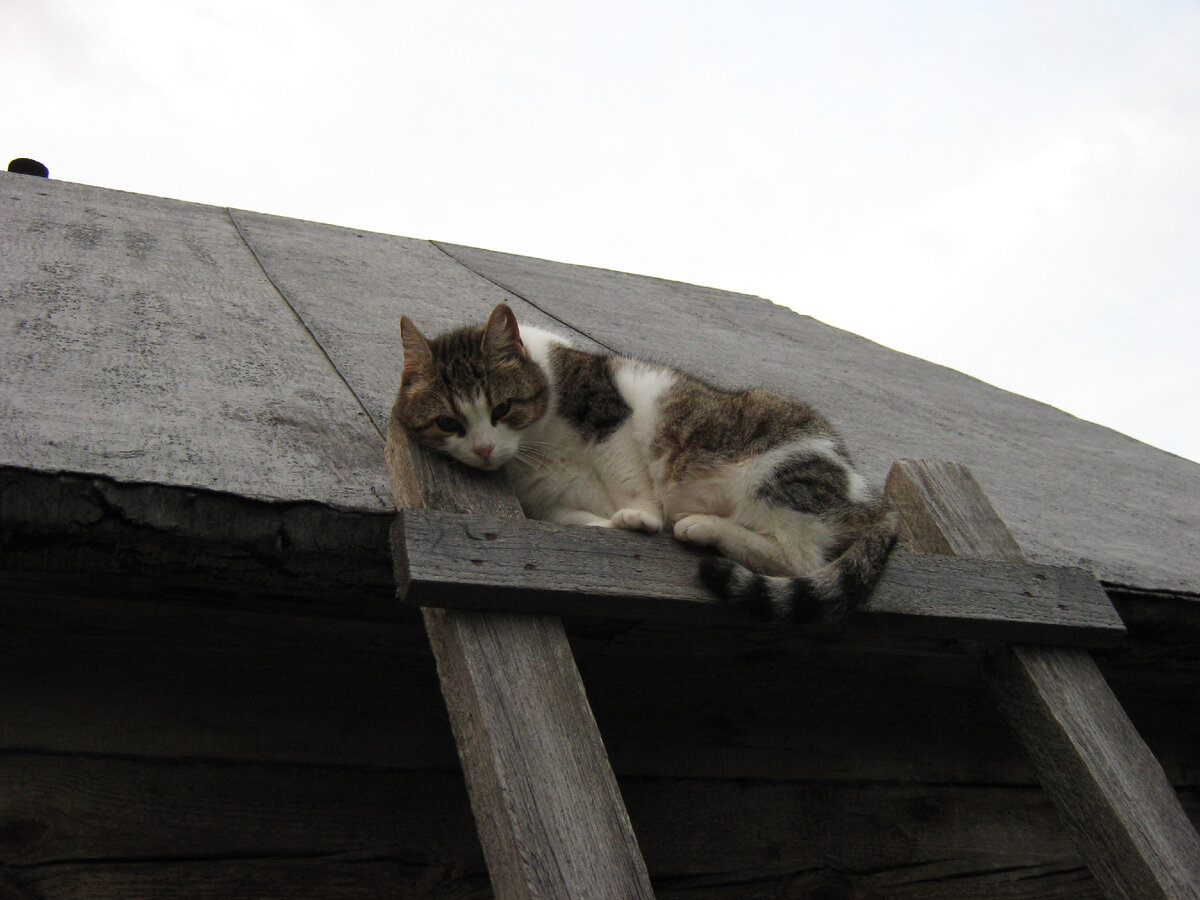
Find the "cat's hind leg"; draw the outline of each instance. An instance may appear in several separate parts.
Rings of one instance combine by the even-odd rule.
[[[728,518],[705,514],[692,514],[679,519],[674,525],[674,535],[678,540],[700,546],[712,546],[724,555],[759,573],[766,575],[794,575],[783,547],[778,540],[751,530]]]

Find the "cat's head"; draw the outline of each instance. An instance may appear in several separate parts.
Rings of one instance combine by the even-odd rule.
[[[487,470],[497,469],[518,455],[522,432],[546,413],[549,398],[547,381],[540,367],[529,358],[512,311],[506,304],[497,305],[483,327],[459,329],[428,341],[407,316],[400,321],[404,358],[403,372],[394,414],[412,437],[424,445],[447,454],[468,465]]]

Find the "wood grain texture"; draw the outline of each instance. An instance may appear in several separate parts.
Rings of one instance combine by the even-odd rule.
[[[0,799],[0,882],[18,897],[283,897],[295,896],[436,898],[490,895],[461,777],[457,772],[248,765],[6,754],[0,758],[0,777],[10,787]],[[660,777],[631,779],[626,786],[631,816],[648,838],[645,847],[657,897],[711,897],[813,896],[1010,898],[1098,896],[1048,800],[1035,788],[932,784],[784,782]]]
[[[405,858],[430,865],[447,864],[483,871],[483,857],[476,838],[461,774],[454,769],[387,769],[111,758],[11,752],[0,755],[0,865],[23,868],[88,861],[318,857],[336,852],[346,859]]]
[[[552,617],[425,610],[425,615],[455,733],[490,874],[498,897],[558,897],[567,898],[652,897],[647,873],[560,622]]]
[[[167,604],[186,602],[239,609],[392,618],[402,614],[396,607],[388,535],[394,513],[349,511],[309,502],[269,502],[226,493],[155,484],[130,484],[103,477],[0,467],[0,579],[36,581],[46,590],[78,588],[95,599],[127,598],[141,586]],[[161,585],[165,580],[173,587],[164,594]]]
[[[4,900],[206,900],[265,900],[269,898],[318,898],[322,900],[491,900],[486,876],[478,873],[467,874],[402,860],[344,860],[335,854],[318,858],[154,861],[142,862],[119,861],[45,866],[29,871],[0,872],[0,897]]]
[[[455,768],[458,760],[420,614],[403,606],[388,621],[255,613],[228,605],[217,609],[180,601],[165,605],[160,587],[137,599],[107,597],[99,604],[91,591],[73,597],[0,582],[0,751],[44,748],[55,753],[386,768]],[[878,640],[826,642],[807,639],[794,629],[710,627],[581,618],[568,623],[568,633],[607,752],[619,777],[869,780],[1022,785],[1036,777],[994,712],[968,660],[916,642],[899,653],[881,652]],[[1119,698],[1177,785],[1200,784],[1200,721],[1194,677],[1186,672],[1154,676],[1141,667],[1105,670]]]
[[[486,609],[701,623],[753,624],[754,620],[734,607],[717,604],[707,595],[696,575],[699,553],[665,535],[650,536],[608,529],[558,526],[542,522],[405,509],[395,545],[399,583],[411,604],[452,608]],[[967,637],[1090,645],[1116,643],[1124,632],[1118,615],[1091,575],[1080,570],[968,559],[929,558],[897,550],[875,592],[859,616],[863,627],[937,637]]]
[[[422,610],[495,893],[498,898],[653,898],[648,875],[560,619],[555,617],[426,609]],[[489,478],[410,444],[393,422],[389,424],[388,464],[396,483],[396,494],[426,506],[449,508],[502,521],[520,518],[520,507],[504,478]]]
[[[1130,721],[1088,652],[1070,648],[1014,646],[974,648],[992,695],[1029,754],[1049,795],[1055,800],[1082,853],[1108,897],[1135,900],[1200,898],[1200,841],[1162,769]],[[888,480],[890,497],[903,509],[908,538],[917,549],[925,547],[936,553],[994,554],[1018,561],[1023,554],[973,478],[963,467],[947,462],[905,460],[895,464]]]
[[[385,476],[379,462],[381,436],[333,366],[268,279],[223,209],[0,173],[0,219],[4,224],[0,265],[0,371],[21,374],[0,381],[0,464],[46,472],[63,471],[103,475],[116,480],[199,488],[266,500],[319,502],[338,508],[377,512],[389,509]]]
[[[1055,799],[1086,861],[1108,896],[1133,900],[1163,898],[1196,900],[1200,895],[1200,839],[1161,767],[1130,721],[1089,654],[1080,650],[1016,646],[987,654],[982,667],[993,694],[1027,750],[1050,796]]]
[[[972,473],[964,466],[944,461],[945,460],[900,460],[891,467],[885,488],[900,514],[902,544],[920,553],[1024,563],[1026,559],[1018,544],[995,512]]]
[[[57,604],[43,593],[30,597],[18,615],[12,594],[1,590],[5,628],[0,630],[0,811],[0,835],[34,841],[42,818],[58,829],[45,843],[26,845],[32,865],[5,869],[31,898],[377,896],[446,900],[473,885],[476,897],[491,896],[478,846],[473,864],[463,846],[474,828],[461,779],[426,636],[420,622],[309,620],[142,602]],[[1034,778],[974,679],[967,660],[949,656],[880,654],[870,646],[808,643],[787,631],[599,625],[593,635],[570,639],[659,898],[758,900],[764,895],[936,898],[1096,897],[1048,801],[1029,785]],[[1155,690],[1156,720],[1175,738],[1186,739],[1171,722],[1190,688],[1183,684]],[[78,755],[26,762],[35,747]],[[1180,761],[1196,774],[1194,743]]]
[[[437,675],[420,617],[410,610],[386,620],[290,615],[239,610],[235,601],[218,608],[185,602],[164,603],[161,583],[138,599],[95,595],[88,591],[60,595],[40,585],[0,583],[0,752],[42,749],[68,754],[369,767],[454,768],[456,750],[439,693]]]

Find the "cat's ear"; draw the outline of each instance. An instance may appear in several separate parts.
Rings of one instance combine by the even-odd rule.
[[[406,316],[402,316],[400,325],[402,345],[404,354],[404,363],[401,382],[409,383],[414,379],[432,373],[434,366],[432,351],[426,339],[414,323]]]
[[[483,346],[485,353],[513,353],[522,358],[526,355],[525,347],[521,339],[515,316],[510,307],[501,302],[493,310],[484,329]]]

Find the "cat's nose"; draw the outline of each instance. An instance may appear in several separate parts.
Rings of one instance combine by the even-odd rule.
[[[472,447],[475,454],[484,462],[488,461],[494,449],[494,445],[490,443],[485,444],[477,444]]]

